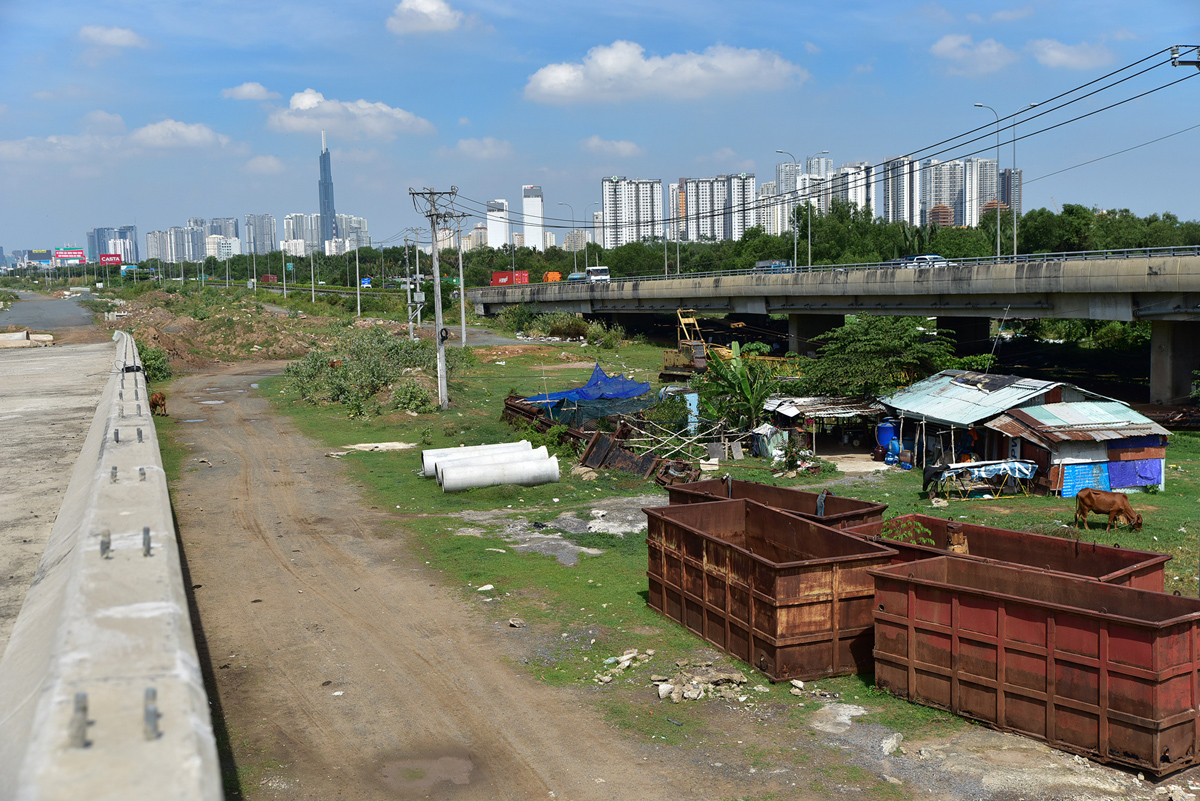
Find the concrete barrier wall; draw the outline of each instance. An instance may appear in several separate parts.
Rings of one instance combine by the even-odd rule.
[[[141,365],[131,336],[117,331],[113,371],[80,454],[45,551],[0,665],[0,800],[61,799],[221,799],[222,788],[210,713],[195,647],[167,487]]]

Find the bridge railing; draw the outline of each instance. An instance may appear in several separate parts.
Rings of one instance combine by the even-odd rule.
[[[222,791],[211,716],[198,660],[172,514],[144,373],[132,337],[117,331],[114,364],[35,575],[0,665],[0,799],[90,799],[219,801]]]
[[[1025,254],[955,259],[946,259],[946,266],[980,266],[1072,261],[1087,261],[1138,258],[1153,258],[1187,256],[1200,256],[1200,244],[1190,246],[1120,249]],[[639,282],[755,275],[798,274],[853,270],[882,269],[908,269],[901,258],[882,262],[799,266],[783,266],[690,272],[666,275],[651,274],[615,278],[609,283]],[[528,288],[541,285],[530,284],[510,287],[471,287],[471,292],[510,290],[516,288]],[[924,267],[921,269],[943,269],[943,267]],[[574,285],[564,282],[556,285]]]

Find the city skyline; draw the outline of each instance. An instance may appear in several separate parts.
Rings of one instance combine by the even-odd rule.
[[[53,5],[4,4],[0,9],[11,63],[24,67],[1,74],[0,137],[0,245],[11,250],[85,244],[84,234],[102,226],[135,225],[139,231],[163,230],[194,214],[270,213],[278,218],[311,205],[313,142],[326,129],[338,168],[341,202],[374,221],[377,242],[423,222],[406,197],[407,188],[458,186],[465,206],[483,220],[487,198],[508,198],[514,212],[516,187],[542,186],[549,232],[570,228],[567,202],[580,211],[598,200],[597,182],[604,175],[642,176],[668,183],[680,176],[757,174],[765,183],[786,149],[814,173],[859,160],[876,166],[901,153],[923,159],[998,158],[1000,171],[1016,166],[1023,176],[1021,211],[1067,203],[1200,218],[1200,201],[1185,182],[1158,182],[1159,174],[1196,174],[1198,133],[1178,110],[1194,106],[1200,78],[1043,133],[1035,132],[1197,72],[1164,64],[1136,80],[1060,111],[1013,114],[1174,45],[1200,39],[1200,16],[1188,3],[1159,0],[1132,16],[1114,3],[1051,2],[980,10],[967,2],[868,3],[830,9],[818,24],[801,8],[767,2],[616,4],[583,10],[532,2],[513,9],[475,0],[419,0],[334,10],[317,3],[258,6],[235,28],[164,5],[66,3]],[[919,152],[974,128],[976,141],[945,153]],[[439,82],[395,81],[441,57]],[[1157,139],[1161,141],[1075,169],[1055,172]]]

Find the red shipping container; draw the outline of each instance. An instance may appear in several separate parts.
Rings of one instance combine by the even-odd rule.
[[[528,271],[507,271],[503,272],[492,272],[491,286],[508,286],[529,283],[529,275]]]
[[[277,275],[269,274],[265,274],[261,276],[260,283],[278,283],[279,280]]]

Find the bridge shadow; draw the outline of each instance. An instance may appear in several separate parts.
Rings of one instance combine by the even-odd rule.
[[[237,765],[233,753],[220,697],[215,679],[207,639],[199,613],[185,548],[181,536],[173,501],[171,511],[176,543],[179,550],[181,570],[187,597],[188,609],[205,690],[208,697],[225,799],[239,801],[245,798],[240,782]]]

